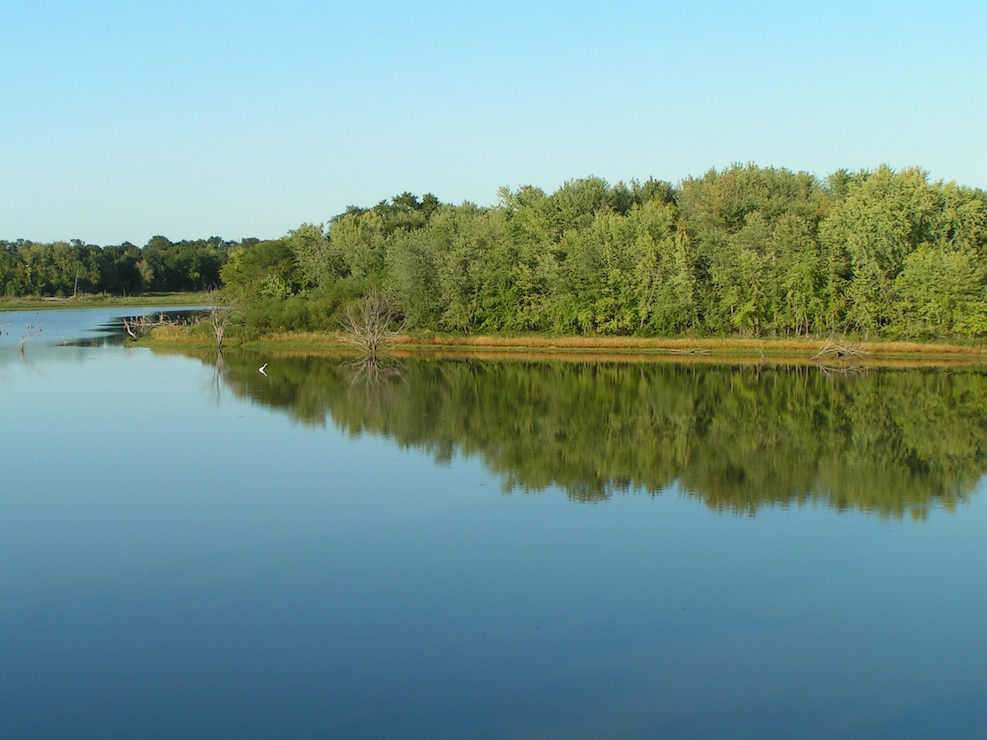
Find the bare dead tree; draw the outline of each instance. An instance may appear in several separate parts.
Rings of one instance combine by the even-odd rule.
[[[358,348],[370,359],[376,359],[379,353],[393,345],[400,334],[401,327],[397,325],[398,313],[390,299],[382,292],[375,288],[371,288],[360,301],[350,306],[344,313],[343,322],[344,333],[342,339],[345,343]]]
[[[237,309],[233,306],[227,305],[225,306],[213,306],[210,310],[209,315],[210,325],[212,326],[217,343],[218,350],[222,352],[226,330],[237,314]]]

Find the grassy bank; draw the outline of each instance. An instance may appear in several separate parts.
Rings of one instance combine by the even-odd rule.
[[[0,298],[0,311],[20,311],[73,308],[126,307],[207,305],[212,302],[210,293],[148,293],[135,296],[116,296],[105,294],[82,295],[74,297],[60,298],[49,297],[45,298],[14,298],[6,297]]]
[[[425,355],[439,357],[470,357],[480,359],[507,357],[530,359],[581,360],[728,362],[760,363],[817,362],[844,365],[890,365],[977,364],[987,362],[987,345],[979,343],[888,341],[855,341],[843,338],[757,339],[731,338],[671,338],[516,336],[466,336],[423,333],[396,336],[387,348],[388,353],[397,356]],[[291,332],[245,333],[241,330],[227,333],[225,344],[227,348],[281,355],[312,354],[354,351],[341,335],[327,332]],[[195,327],[161,327],[143,342],[158,347],[215,347],[215,339],[206,321]]]

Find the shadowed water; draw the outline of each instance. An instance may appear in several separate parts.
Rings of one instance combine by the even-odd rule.
[[[159,354],[120,345],[62,346],[35,338],[0,345],[0,453],[4,474],[0,508],[0,736],[655,737],[979,736],[987,727],[982,668],[987,506],[980,491],[987,462],[987,379],[979,369],[826,373],[815,370],[636,364],[407,360],[380,373],[333,358]]]

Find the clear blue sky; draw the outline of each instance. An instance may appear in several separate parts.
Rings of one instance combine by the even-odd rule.
[[[675,182],[741,161],[827,175],[838,169],[922,166],[933,178],[987,189],[987,1],[955,1],[609,2],[468,1],[460,2],[213,2],[4,0],[0,13],[0,238],[46,241],[75,238],[102,245],[130,241],[141,246],[156,233],[172,238],[279,236],[305,222],[323,223],[350,204],[368,206],[404,191],[433,193],[445,202],[495,204],[499,187],[537,186],[551,192],[568,180],[596,174],[612,183],[654,177]]]

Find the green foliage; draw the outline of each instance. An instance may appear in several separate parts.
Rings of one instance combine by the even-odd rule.
[[[297,269],[302,281],[308,286],[320,287],[329,285],[343,275],[343,267],[341,262],[331,250],[328,235],[321,225],[304,224],[298,228],[290,232],[285,239],[286,245],[293,255],[297,263]]]
[[[435,240],[422,230],[398,234],[386,257],[386,289],[400,308],[409,326],[416,327],[436,327],[444,309],[443,304],[437,299],[440,295],[438,274],[441,257]]]
[[[260,242],[247,249],[240,248],[231,250],[227,262],[221,270],[221,277],[227,289],[236,295],[256,295],[263,298],[279,298],[283,300],[298,292],[302,280],[297,257],[288,238],[276,240]]]
[[[234,244],[215,237],[206,240],[184,241],[173,243],[161,236],[154,236],[141,251],[141,259],[144,264],[145,287],[150,290],[164,292],[195,292],[216,288],[220,281],[220,271],[226,260],[227,252]]]
[[[128,244],[102,249],[80,243],[4,243],[0,258],[0,284],[8,295],[65,295],[102,289],[122,292],[200,290],[223,284],[258,327],[310,328],[337,324],[345,301],[370,288],[383,291],[409,329],[470,333],[545,333],[603,335],[821,336],[836,333],[885,337],[976,339],[987,335],[987,192],[930,181],[921,169],[837,172],[822,181],[807,173],[739,164],[683,181],[677,188],[658,180],[610,185],[598,176],[568,181],[552,194],[530,186],[500,190],[496,207],[442,204],[435,196],[401,193],[370,208],[350,207],[326,226],[304,224],[277,240],[173,242],[154,236],[142,250]]]
[[[552,195],[533,187],[500,190],[495,208],[445,205],[404,193],[369,209],[352,208],[332,221],[328,233],[307,224],[289,235],[304,286],[327,286],[348,280],[381,287],[399,309],[408,328],[458,332],[548,332],[566,334],[658,336],[683,333],[752,336],[807,336],[846,332],[897,337],[980,337],[987,331],[984,315],[985,245],[987,241],[987,195],[951,184],[929,184],[921,170],[836,173],[822,182],[809,174],[752,165],[737,165],[683,182],[678,189],[657,180],[611,186],[599,177],[568,181]],[[295,295],[281,283],[259,285],[258,296]]]
[[[220,269],[226,261],[228,250],[237,245],[214,237],[207,240],[172,242],[161,236],[154,236],[142,250],[131,243],[102,247],[75,240],[70,242],[38,243],[21,240],[14,242],[0,242],[0,285],[7,296],[70,296],[85,293],[107,293],[126,296],[146,292],[201,292],[215,288],[220,285]]]
[[[924,243],[903,260],[903,267],[893,283],[899,317],[895,324],[896,330],[905,337],[925,338],[954,336],[964,338],[981,336],[987,333],[987,297],[985,293],[985,266],[978,263],[970,249],[945,249]]]

